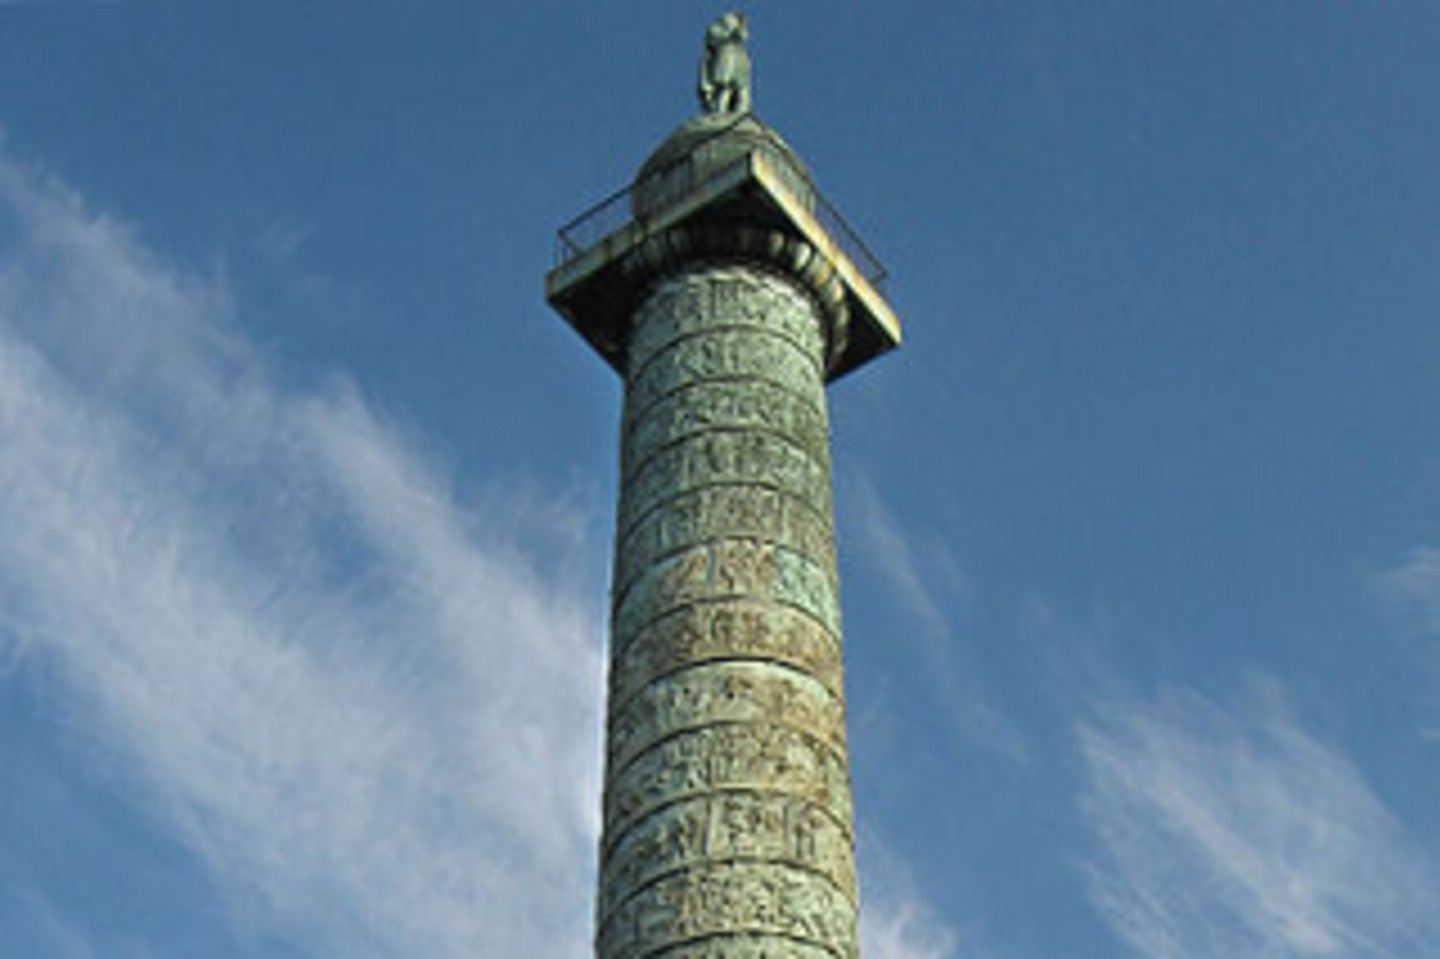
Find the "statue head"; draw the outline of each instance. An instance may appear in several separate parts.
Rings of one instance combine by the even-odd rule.
[[[744,14],[736,12],[730,12],[719,17],[708,27],[706,35],[706,45],[712,47],[719,46],[726,43],[744,43],[748,38],[748,24]]]

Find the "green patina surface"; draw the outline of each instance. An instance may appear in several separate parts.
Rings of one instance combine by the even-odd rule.
[[[852,814],[845,741],[824,374],[826,319],[802,284],[754,264],[711,260],[677,267],[655,285],[634,314],[628,346],[626,402],[622,430],[622,477],[612,610],[612,653],[598,942],[600,959],[857,955]]]

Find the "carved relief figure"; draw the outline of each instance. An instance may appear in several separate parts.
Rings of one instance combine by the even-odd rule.
[[[698,91],[703,110],[710,114],[746,113],[750,111],[751,87],[751,67],[749,55],[744,45],[748,37],[748,28],[744,14],[726,13],[709,26],[706,32],[704,49],[700,63]]]

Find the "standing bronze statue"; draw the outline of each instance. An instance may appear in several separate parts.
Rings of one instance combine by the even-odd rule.
[[[747,114],[751,108],[751,61],[745,45],[749,33],[745,15],[731,12],[719,17],[707,30],[699,70],[698,93],[704,112],[714,114]]]

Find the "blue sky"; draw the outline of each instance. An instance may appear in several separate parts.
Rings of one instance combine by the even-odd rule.
[[[694,109],[691,86],[708,5],[704,4],[0,4],[0,956],[121,959],[584,955],[588,948],[619,383],[542,302],[556,227],[626,182],[650,149]],[[907,345],[831,390],[866,953],[869,959],[1424,958],[1440,946],[1440,322],[1440,7],[1432,3],[1027,3],[751,7],[757,113],[781,131],[887,266]]]

